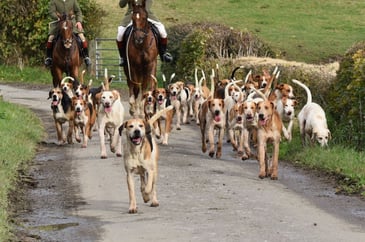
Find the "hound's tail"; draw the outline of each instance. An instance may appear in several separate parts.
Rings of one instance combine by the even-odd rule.
[[[304,89],[305,89],[305,90],[307,94],[307,104],[312,103],[312,97],[310,89],[304,84],[301,82],[297,80],[293,79],[292,82],[293,82],[300,86]]]
[[[157,112],[148,120],[149,124],[152,126],[154,122],[156,122],[162,115],[168,111],[169,111],[173,109],[173,106],[171,105]]]

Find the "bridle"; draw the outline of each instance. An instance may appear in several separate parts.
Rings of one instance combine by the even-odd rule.
[[[63,45],[66,49],[70,49],[72,47],[73,39],[73,34],[71,31],[71,37],[67,38],[64,39],[62,36],[62,41]],[[64,29],[60,31],[67,31],[69,27],[70,28],[67,24],[67,20],[64,20],[64,21],[62,25],[62,29]],[[72,29],[71,30],[72,32]]]
[[[148,35],[149,31],[147,18],[146,18],[144,26],[144,28],[140,28],[133,26],[132,33],[133,31],[133,37],[135,44],[142,44]],[[136,19],[140,19],[140,12],[137,12],[136,15]],[[139,32],[143,33],[142,34],[137,36],[138,31]]]

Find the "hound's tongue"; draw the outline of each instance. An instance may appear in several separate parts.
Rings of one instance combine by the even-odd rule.
[[[52,106],[57,106],[58,105],[58,101],[53,101],[52,104]]]
[[[163,102],[163,100],[158,100],[158,104],[159,102],[160,106]]]
[[[139,144],[141,142],[141,138],[139,137],[135,138],[132,138],[132,142],[135,144]]]
[[[110,112],[112,111],[112,108],[110,107],[105,107],[105,112],[109,113]]]
[[[216,115],[214,118],[214,119],[216,122],[220,122],[221,119],[219,115]]]
[[[261,126],[265,126],[266,124],[266,119],[262,120],[261,118],[259,121],[259,122]]]

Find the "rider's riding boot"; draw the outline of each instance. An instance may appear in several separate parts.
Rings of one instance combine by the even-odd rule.
[[[173,58],[170,53],[169,53],[166,51],[167,47],[167,38],[161,38],[160,41],[159,51],[160,57],[163,62],[172,62]]]
[[[46,49],[46,54],[47,56],[44,63],[46,67],[50,67],[52,64],[52,57],[53,47],[53,43],[48,41],[47,40]]]
[[[117,39],[116,43],[117,41],[118,52],[119,50],[120,61],[119,66],[123,66],[125,65],[124,58],[124,52],[123,54],[124,50],[123,41],[118,41]]]
[[[86,66],[90,66],[92,64],[91,61],[90,56],[89,58],[88,44],[86,40],[82,42],[83,47],[82,52],[84,59],[84,63],[85,61]]]

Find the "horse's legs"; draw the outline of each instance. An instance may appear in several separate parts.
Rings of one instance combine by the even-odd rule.
[[[60,83],[62,79],[62,70],[58,68],[56,70],[55,68],[52,74],[53,74],[53,83],[54,87],[60,87]]]

